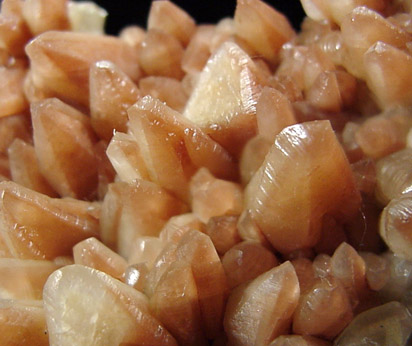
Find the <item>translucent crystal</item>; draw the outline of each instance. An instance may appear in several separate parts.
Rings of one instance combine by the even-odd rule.
[[[247,209],[251,209],[252,216],[258,226],[274,247],[283,253],[287,253],[297,249],[311,247],[317,243],[321,234],[322,218],[325,214],[329,214],[340,220],[353,216],[359,208],[360,198],[346,157],[332,130],[328,121],[315,121],[288,127],[279,134],[266,157],[264,162],[247,187],[245,194],[245,204]],[[300,169],[295,169],[298,164]]]
[[[191,16],[171,1],[161,0],[163,1],[158,1],[152,2],[148,17],[147,24],[148,30],[154,29],[162,31],[172,35],[180,41],[183,46],[187,46],[196,29],[195,22]]]
[[[68,102],[79,103],[88,107],[89,99],[89,70],[92,64],[98,61],[105,60],[113,62],[133,80],[139,79],[140,69],[136,62],[138,58],[136,49],[128,45],[120,39],[115,37],[82,33],[55,31],[49,31],[38,36],[26,46],[26,51],[31,63],[32,81],[36,87],[52,96],[57,96]]]
[[[51,261],[39,260],[26,260],[10,258],[0,258],[0,276],[8,280],[1,280],[0,285],[0,299],[32,300],[41,300],[42,298],[43,287],[49,275],[60,267],[60,266]]]
[[[98,236],[99,232],[99,224],[98,220],[100,209],[99,204],[69,199],[54,199],[11,182],[1,182],[0,187],[0,220],[2,232],[0,234],[0,252],[3,257],[13,257],[27,259],[52,259],[58,256],[71,255],[72,248],[76,243],[89,237]]]
[[[391,251],[398,256],[406,259],[410,261],[412,260],[412,196],[407,195],[392,199],[382,212],[379,230],[380,234]]]
[[[241,241],[241,239],[238,233],[237,225],[238,221],[238,216],[234,215],[225,215],[223,216],[218,216],[210,218],[205,228],[205,232],[211,239],[217,251],[220,255],[224,255],[228,250]]]
[[[212,217],[231,214],[238,215],[241,213],[243,204],[243,195],[241,187],[237,184],[232,182],[216,179],[206,168],[201,168],[192,178],[190,185],[191,201],[193,213],[197,215],[202,222],[206,223]]]
[[[2,322],[0,326],[0,343],[3,345],[26,345],[45,346],[49,345],[48,333],[43,305],[41,300],[2,300],[0,302],[0,318]]]
[[[91,122],[94,129],[100,137],[109,141],[113,137],[114,130],[125,132],[127,131],[127,109],[135,103],[139,99],[140,95],[139,90],[132,80],[118,67],[114,64],[108,61],[100,61],[91,65],[89,81],[90,89],[90,106]]]
[[[278,260],[274,254],[258,242],[254,241],[244,241],[235,245],[229,250],[225,254],[222,259],[222,264],[225,270],[229,286],[231,289],[243,283],[254,279],[260,275],[278,265]]]
[[[110,249],[94,237],[92,237],[80,242],[73,247],[73,253],[74,263],[90,267],[101,271],[117,279],[123,279],[127,264],[126,260]]]
[[[34,146],[40,170],[50,184],[62,197],[89,198],[96,192],[97,184],[97,169],[95,153],[93,149],[96,139],[90,124],[90,119],[84,114],[57,99],[53,98],[31,105]]]
[[[176,341],[160,322],[150,312],[148,299],[144,294],[100,271],[80,265],[71,265],[56,271],[50,276],[45,286],[43,293],[47,324],[50,343],[56,345],[91,344],[95,345],[122,344],[177,345]],[[90,329],[96,332],[90,333]]]
[[[140,46],[139,53],[139,63],[143,71],[148,75],[162,76],[175,78],[180,80],[184,74],[181,68],[181,62],[183,55],[183,48],[179,40],[169,33],[155,29],[150,29],[146,34]]]
[[[0,117],[8,116],[19,113],[25,111],[28,107],[27,102],[23,93],[23,81],[25,77],[26,71],[22,69],[14,68],[8,68],[4,66],[0,66],[0,77],[2,81],[4,87],[0,89]]]
[[[293,331],[297,334],[318,336],[323,338],[332,339],[340,333],[353,318],[352,307],[348,296],[342,284],[337,280],[333,278],[325,278],[316,280],[313,286],[301,295],[293,317]]]
[[[119,254],[126,258],[130,256],[131,247],[137,238],[143,236],[157,236],[166,222],[170,217],[183,212],[186,210],[186,206],[159,186],[146,180],[138,180],[131,184],[117,182],[109,185],[108,191],[103,202],[100,221],[101,227],[101,236],[104,243],[117,250]]]
[[[412,330],[412,319],[406,308],[401,304],[397,302],[391,302],[386,304],[373,308],[362,313],[355,317],[353,321],[349,325],[335,341],[335,345],[358,345],[375,344],[385,346],[402,346],[407,344],[407,340]]]
[[[256,132],[256,121],[255,117],[256,105],[260,90],[258,83],[259,78],[256,66],[247,54],[237,45],[231,42],[226,42],[211,56],[200,75],[197,83],[189,99],[184,112],[184,116],[191,120],[218,142],[234,154],[239,155],[242,147]]]
[[[250,48],[252,53],[261,55],[271,63],[274,64],[278,61],[278,53],[282,45],[294,37],[294,31],[286,17],[262,1],[258,0],[238,0],[234,17],[236,33]]]
[[[200,167],[207,167],[211,173],[220,178],[227,179],[234,179],[237,175],[237,168],[234,160],[226,150],[208,136],[197,126],[163,103],[149,96],[145,96],[132,107],[128,111],[130,122],[128,127],[138,143],[141,152],[148,169],[150,179],[185,201],[189,201],[189,180]]]
[[[230,343],[238,345],[269,344],[272,340],[288,331],[290,326],[293,313],[298,303],[299,296],[300,292],[298,279],[293,267],[290,262],[286,262],[281,265],[274,268],[259,276],[248,284],[240,286],[231,293],[226,309],[224,324],[224,328]]]
[[[68,0],[54,0],[50,1],[40,0],[29,0],[24,2],[23,9],[23,16],[31,32],[35,36],[47,31],[52,30],[69,30],[69,15],[67,10]]]
[[[173,78],[158,76],[151,76],[140,79],[139,83],[139,87],[143,95],[149,95],[166,103],[170,107],[175,110],[182,112],[187,101],[188,97],[186,93],[183,88],[182,83],[178,80]]]
[[[37,158],[34,147],[31,145],[18,138],[16,138],[8,148],[8,154],[10,167],[10,171],[13,181],[23,186],[52,197],[57,197],[58,195],[41,173],[38,165]]]
[[[378,161],[376,167],[376,178],[377,180],[376,195],[379,201],[384,205],[388,204],[391,200],[409,192],[412,188],[412,178],[411,174],[412,160],[412,148],[407,148],[385,157]]]

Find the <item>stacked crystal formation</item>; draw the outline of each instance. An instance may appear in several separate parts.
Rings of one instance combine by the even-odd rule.
[[[189,14],[167,0],[153,1],[146,28],[127,26],[118,37],[103,35],[104,10],[92,3],[80,4],[64,0],[3,0],[0,15],[0,190],[0,345],[313,345],[406,345],[412,328],[412,1],[405,0],[301,0],[308,16],[297,34],[283,15],[260,0],[239,0],[233,18],[225,18],[215,25],[198,25]]]

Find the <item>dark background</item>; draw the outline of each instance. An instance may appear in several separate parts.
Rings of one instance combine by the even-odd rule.
[[[109,14],[106,24],[106,32],[110,34],[117,34],[125,25],[136,24],[146,28],[146,22],[151,2],[150,0],[96,0],[94,1],[107,10]],[[185,10],[199,23],[216,23],[219,19],[229,16],[233,17],[236,4],[236,0],[173,0],[173,2]],[[266,0],[264,1],[286,15],[297,30],[300,28],[300,24],[304,14],[299,0]]]

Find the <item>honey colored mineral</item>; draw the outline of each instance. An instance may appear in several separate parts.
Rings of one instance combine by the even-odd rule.
[[[383,346],[399,346],[408,345],[407,340],[409,335],[412,331],[412,319],[410,314],[406,308],[401,304],[397,302],[392,302],[367,310],[355,317],[349,325],[336,340],[334,344],[338,346],[342,345],[362,345],[365,339],[372,344]]]
[[[100,271],[80,265],[71,265],[55,271],[49,278],[45,286],[43,294],[50,344],[63,346],[76,344],[105,345],[134,344],[147,345],[177,345],[175,340],[160,322],[150,312],[148,299],[140,292]]]
[[[274,247],[281,252],[286,253],[296,250],[313,246],[319,241],[322,225],[322,219],[325,214],[333,215],[336,219],[345,220],[354,215],[360,206],[360,197],[346,157],[328,121],[315,121],[291,126],[283,130],[276,138],[264,162],[252,179],[246,189],[245,203],[257,225]]]
[[[287,333],[290,326],[293,313],[298,303],[300,292],[298,279],[294,269],[290,262],[286,262],[281,265],[274,268],[262,274],[249,283],[239,287],[231,293],[226,309],[224,323],[224,327],[230,343],[237,345],[254,345],[267,344],[280,335]]]
[[[0,252],[3,257],[10,257],[26,259],[52,259],[59,256],[70,255],[74,245],[80,241],[99,234],[99,225],[98,218],[100,210],[99,204],[81,201],[68,198],[64,199],[51,198],[47,196],[23,187],[13,182],[1,182],[0,187],[0,223],[2,231],[0,235]]]

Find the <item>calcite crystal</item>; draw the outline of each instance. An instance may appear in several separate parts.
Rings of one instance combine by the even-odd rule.
[[[182,8],[168,0],[152,1],[146,27],[128,25],[116,36],[105,35],[104,22],[107,12],[95,3],[66,0],[2,0],[0,12],[0,167],[0,346],[122,345],[245,346],[409,345],[412,337],[412,160],[412,2],[408,0],[300,0],[307,15],[297,33],[284,15],[263,0],[238,0],[233,14],[214,24],[200,24]]]

